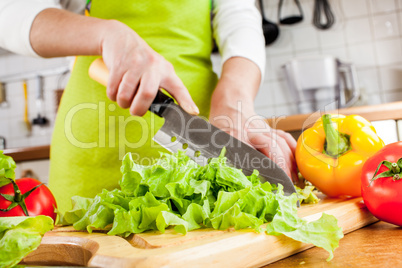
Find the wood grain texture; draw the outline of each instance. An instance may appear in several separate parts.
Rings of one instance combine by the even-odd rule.
[[[14,160],[16,162],[28,161],[33,160],[49,159],[50,153],[50,147],[49,145],[45,145],[43,146],[29,147],[21,148],[5,149],[3,153],[6,155],[11,156]]]
[[[402,228],[385,222],[379,222],[353,232],[345,236],[340,242],[340,247],[336,250],[334,259],[328,263],[322,260],[326,257],[325,252],[317,248],[313,248],[269,265],[264,268],[277,268],[298,267],[302,268],[319,267],[402,267],[402,259],[401,255],[402,241]]]
[[[40,247],[24,259],[24,263],[32,265],[53,265],[63,263],[101,267],[159,267],[163,266],[176,267],[257,267],[271,263],[312,247],[312,245],[298,242],[284,236],[271,236],[264,233],[257,233],[251,230],[234,230],[218,231],[210,229],[195,230],[185,235],[175,233],[173,229],[169,229],[163,234],[157,231],[133,235],[125,239],[115,236],[109,236],[101,232],[89,234],[85,232],[74,232],[70,227],[65,228],[58,228],[54,231],[46,234]],[[299,210],[299,215],[308,220],[318,219],[324,212],[335,216],[344,233],[348,233],[371,223],[377,221],[366,209],[360,198],[346,199],[332,199],[326,198],[318,204],[302,206]],[[324,250],[320,249],[323,263],[328,256]]]
[[[318,111],[314,113],[308,114],[302,114],[287,116],[283,116],[267,119],[268,123],[274,128],[275,128],[287,131],[295,131],[304,130],[312,126],[316,120],[320,117],[325,113],[336,113],[345,115],[349,115],[356,114],[361,116],[370,121],[374,121],[391,119],[395,120],[402,119],[402,102],[394,102],[392,103],[386,103],[377,105],[363,106],[353,107],[341,109],[334,111]]]

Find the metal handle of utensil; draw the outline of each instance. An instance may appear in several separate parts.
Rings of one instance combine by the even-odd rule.
[[[107,86],[109,74],[109,71],[102,58],[99,58],[94,61],[91,64],[88,71],[89,75],[92,79],[105,86]],[[158,92],[156,96],[148,110],[152,112],[161,117],[165,109],[170,103],[174,102],[174,100],[162,92],[163,91],[158,90]]]

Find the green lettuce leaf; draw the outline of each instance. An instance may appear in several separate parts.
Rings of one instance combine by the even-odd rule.
[[[2,151],[0,149],[0,187],[1,187],[10,183],[10,179],[15,179],[15,172],[16,164],[12,157],[4,155]]]
[[[64,225],[71,225],[76,222],[78,221],[85,216],[85,214],[90,206],[91,206],[93,202],[93,198],[87,198],[78,196],[74,196],[71,198],[72,206],[72,210],[68,211],[63,215],[61,215],[58,213],[60,217],[59,220],[59,224]]]
[[[202,224],[206,225],[206,220],[208,219],[211,212],[210,213],[210,208],[208,199],[205,199],[204,204],[202,207],[201,205],[194,203],[192,203],[188,206],[186,211],[182,217],[188,224],[188,228],[190,231],[193,230],[198,229],[202,227]]]
[[[333,258],[333,252],[339,245],[339,241],[343,236],[342,229],[337,224],[337,220],[334,216],[323,213],[321,218],[315,221],[309,222],[298,217],[296,204],[298,197],[294,194],[288,197],[279,194],[277,197],[279,206],[276,214],[271,222],[267,226],[266,233],[273,235],[280,235],[282,234],[295,240],[307,243],[311,243],[328,251],[330,255],[327,260],[328,261]]]
[[[174,229],[176,232],[181,233],[185,235],[187,233],[188,229],[188,222],[182,219],[178,216],[170,212],[166,211],[161,211],[158,215],[156,219],[156,221],[157,229],[163,233],[165,232],[165,228],[169,226],[175,226]]]
[[[53,229],[53,220],[47,216],[39,216],[35,217],[0,217],[0,267],[12,267],[17,264],[29,253],[36,249],[39,245],[44,234]]]

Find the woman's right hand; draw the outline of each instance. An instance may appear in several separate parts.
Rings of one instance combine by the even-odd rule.
[[[40,57],[55,57],[77,55],[102,55],[104,61],[110,72],[107,89],[107,94],[110,99],[117,102],[122,108],[130,108],[130,113],[134,115],[144,115],[155,97],[159,88],[163,88],[172,95],[183,109],[192,114],[198,114],[198,109],[186,88],[176,74],[172,65],[160,55],[153,50],[136,32],[121,22],[114,20],[107,20],[75,14],[68,11],[54,8],[48,8],[40,12],[35,18],[32,24],[30,34],[30,41],[32,48]]]
[[[119,106],[123,108],[129,108],[131,114],[141,116],[145,114],[152,103],[156,95],[159,88],[163,88],[173,96],[178,102],[180,106],[190,114],[198,114],[199,110],[193,101],[188,91],[180,79],[176,74],[173,65],[162,56],[156,52],[133,30],[121,22],[110,20],[101,38],[101,51],[104,61],[110,72],[107,88],[107,95],[111,100],[116,101]]]

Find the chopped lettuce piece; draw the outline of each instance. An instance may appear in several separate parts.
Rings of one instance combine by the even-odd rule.
[[[300,188],[297,186],[295,186],[296,191],[299,199],[300,203],[310,204],[314,204],[319,202],[320,199],[319,199],[313,191],[314,191],[315,187],[311,185],[305,185],[304,188]]]
[[[330,255],[327,260],[328,261],[333,258],[333,252],[339,245],[339,241],[343,236],[342,229],[337,224],[337,220],[334,216],[323,213],[321,218],[315,221],[309,222],[297,216],[297,209],[296,205],[297,201],[297,196],[294,194],[288,197],[284,196],[281,194],[277,196],[279,206],[276,214],[271,222],[267,226],[266,233],[273,235],[280,235],[282,234],[295,240],[307,243],[311,243],[328,251]]]
[[[47,216],[38,216],[34,217],[0,217],[0,267],[12,267],[17,264],[29,253],[36,249],[39,245],[44,234],[53,229],[53,219]]]

